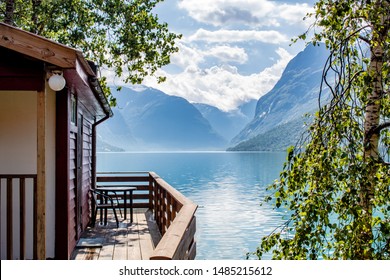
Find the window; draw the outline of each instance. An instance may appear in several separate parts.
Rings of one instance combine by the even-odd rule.
[[[71,98],[71,123],[75,125],[76,125],[77,115],[77,103],[76,98],[72,93]]]

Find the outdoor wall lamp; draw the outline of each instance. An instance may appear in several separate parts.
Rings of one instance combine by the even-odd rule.
[[[56,91],[60,91],[65,87],[66,81],[63,76],[63,75],[62,71],[57,70],[53,70],[51,75],[48,81],[49,86],[52,90]]]

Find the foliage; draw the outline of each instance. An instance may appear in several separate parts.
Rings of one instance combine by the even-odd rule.
[[[141,83],[146,76],[155,74],[156,70],[170,62],[170,55],[178,51],[174,41],[182,36],[169,32],[167,23],[160,23],[157,15],[152,14],[153,8],[162,0],[21,0],[0,0],[0,20],[12,24],[21,28],[54,40],[61,43],[81,50],[87,58],[92,60],[100,66],[108,67],[114,70],[116,75],[122,77],[125,83]],[[163,81],[165,77],[157,77],[158,81]],[[105,77],[100,81],[105,85]]]
[[[287,159],[279,179],[269,187],[273,194],[265,199],[275,203],[275,207],[288,209],[291,214],[286,222],[263,239],[255,254],[260,259],[265,252],[272,252],[274,259],[390,259],[390,168],[386,161],[389,157],[390,133],[386,130],[390,127],[389,64],[389,43],[390,6],[389,1],[355,1],[349,0],[327,1],[323,0],[316,3],[314,15],[315,22],[310,30],[299,38],[306,39],[311,30],[315,31],[310,43],[324,42],[332,53],[324,67],[321,92],[326,88],[330,88],[330,102],[321,105],[313,123],[297,145],[289,149]]]

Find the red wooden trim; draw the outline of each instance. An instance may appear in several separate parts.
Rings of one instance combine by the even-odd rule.
[[[37,79],[30,77],[26,78],[0,78],[0,90],[7,91],[38,91],[42,90],[42,79]]]
[[[0,47],[0,90],[21,90],[42,91],[44,87],[45,72],[44,71],[44,63],[41,61],[26,59],[25,57],[14,51],[10,50]]]
[[[68,234],[70,229],[69,226],[69,198],[70,170],[70,94],[65,90],[56,94],[56,172],[56,207],[55,218],[56,222],[55,233],[55,258],[63,260],[68,259],[68,247],[69,243]]]
[[[9,179],[18,178],[31,179],[36,178],[36,174],[0,174],[0,179],[6,179],[11,178]]]

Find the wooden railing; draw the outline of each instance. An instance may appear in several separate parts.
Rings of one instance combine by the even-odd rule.
[[[172,187],[155,173],[150,172],[150,184],[153,191],[153,205],[154,217],[162,235],[162,238],[155,249],[150,259],[158,260],[167,259],[174,259],[179,260],[194,259],[196,255],[196,244],[195,240],[196,222],[195,213],[198,206],[192,202],[178,191]]]
[[[133,198],[133,208],[150,208],[150,197],[149,176],[149,172],[106,172],[104,173],[97,173],[97,184],[103,183],[112,184],[110,183],[117,184],[115,183],[121,184],[125,183],[137,187],[137,191],[134,191]],[[124,205],[119,205],[122,207]]]
[[[27,230],[27,222],[30,218],[26,216],[31,216],[31,206],[32,208],[32,227],[36,225],[37,218],[36,203],[37,176],[34,174],[20,174],[16,175],[12,174],[0,174],[0,208],[2,210],[1,204],[6,203],[6,213],[1,212],[1,227],[5,226],[6,230],[6,237],[0,237],[6,239],[6,249],[0,247],[0,251],[6,250],[6,259],[22,259],[31,258],[36,259],[37,247],[36,249],[37,240],[34,229]],[[30,251],[30,257],[27,256],[27,235],[32,236],[32,254]],[[14,209],[20,209],[16,213]],[[13,231],[16,229],[18,233]]]
[[[196,243],[195,239],[196,225],[195,213],[198,206],[191,201],[153,172],[123,172],[121,173],[98,173],[97,178],[97,183],[127,183],[137,187],[137,191],[134,192],[133,199],[133,207],[138,208],[148,208],[152,210],[157,225],[162,236],[150,258],[154,260],[169,259],[194,259],[196,255]]]

